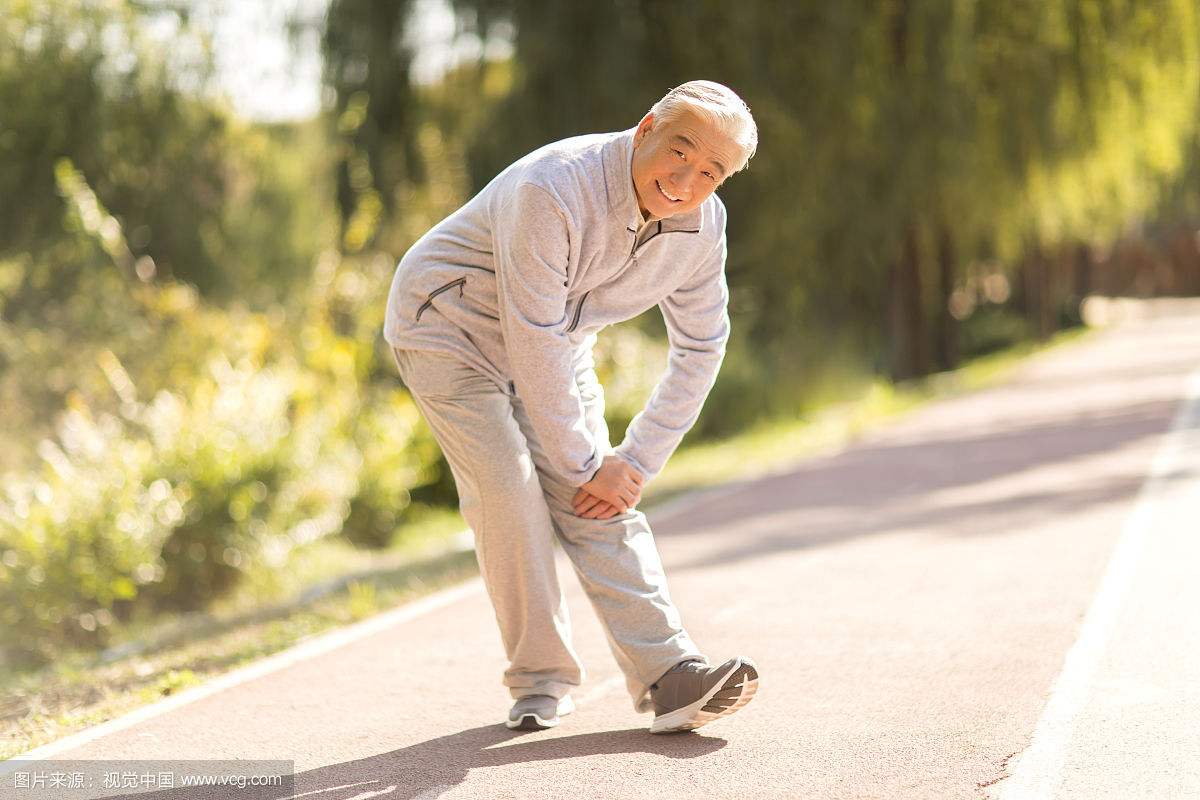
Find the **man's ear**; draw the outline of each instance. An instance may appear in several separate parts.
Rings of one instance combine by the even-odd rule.
[[[654,118],[653,112],[647,112],[640,122],[636,131],[634,139],[635,144],[639,144],[649,133],[653,129]]]

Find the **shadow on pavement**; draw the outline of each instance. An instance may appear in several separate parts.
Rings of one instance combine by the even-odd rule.
[[[471,769],[599,755],[649,753],[672,759],[697,758],[714,753],[728,744],[725,739],[694,733],[661,736],[650,734],[643,728],[550,737],[507,729],[502,723],[462,731],[394,751],[295,774],[294,788],[281,792],[279,788],[194,787],[118,796],[146,800],[281,800],[302,796],[320,800],[367,800],[376,796],[394,800],[433,800],[464,781]],[[537,737],[527,741],[520,740],[530,735]]]
[[[955,533],[983,534],[1003,532],[1051,515],[1078,512],[1092,506],[1134,496],[1146,475],[1113,475],[1069,487],[1019,493],[975,503],[941,505],[928,500],[932,494],[961,487],[984,484],[1034,469],[1113,451],[1165,431],[1177,403],[1154,402],[1131,407],[1120,413],[1040,424],[1000,433],[891,444],[854,446],[835,455],[810,461],[798,469],[751,482],[743,488],[706,501],[701,497],[693,508],[673,514],[664,524],[655,526],[656,534],[718,535],[727,538],[730,529],[740,532],[733,545],[695,560],[670,563],[671,570],[708,567],[774,552],[817,547],[875,534],[953,522]]]

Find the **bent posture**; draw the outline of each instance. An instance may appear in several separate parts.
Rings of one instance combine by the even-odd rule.
[[[692,729],[742,708],[756,691],[758,674],[753,662],[740,656],[713,667],[686,632],[668,593],[663,567],[646,519],[635,507],[647,482],[656,476],[697,418],[722,362],[729,333],[726,276],[726,211],[714,190],[746,165],[757,145],[757,129],[745,103],[722,84],[695,80],[670,91],[630,131],[574,137],[544,146],[509,166],[470,201],[423,236],[400,261],[390,291],[385,331],[404,382],[430,426],[451,468],[509,663],[502,680],[516,700],[506,724],[514,728],[549,728],[574,707],[569,694],[583,679],[583,667],[572,645],[568,610],[554,569],[554,537],[568,554],[603,626],[638,712],[654,711],[653,733]],[[598,330],[636,316],[657,304],[665,320],[670,345],[668,367],[618,447],[611,447],[592,352]]]

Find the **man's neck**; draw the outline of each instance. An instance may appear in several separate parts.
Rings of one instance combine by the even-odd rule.
[[[649,222],[655,221],[657,218],[653,217],[648,211],[641,207],[639,202],[639,207],[638,207],[640,218],[640,224],[644,225]]]

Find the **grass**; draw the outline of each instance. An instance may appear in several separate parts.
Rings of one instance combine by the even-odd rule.
[[[78,652],[36,672],[0,674],[0,760],[100,723],[281,650],[324,631],[359,620],[478,574],[473,553],[461,537],[464,526],[457,512],[430,509],[397,535],[394,546],[382,552],[361,551],[335,537],[299,550],[285,568],[252,572],[236,593],[214,605],[208,613],[127,630],[120,644],[104,653]],[[783,469],[800,459],[845,445],[862,432],[928,401],[994,385],[1005,378],[1032,353],[1083,339],[1086,329],[1065,332],[1042,344],[1024,344],[972,361],[958,370],[896,386],[880,381],[865,383],[857,397],[825,408],[808,418],[770,421],[729,439],[682,448],[648,490],[641,507],[651,508],[693,490]]]
[[[320,543],[302,556],[298,574],[316,574],[312,565],[325,559],[330,571],[350,565],[360,567],[307,588],[289,601],[253,607],[254,590],[223,603],[221,610],[141,631],[143,638],[130,638],[105,653],[77,652],[37,672],[0,674],[0,759],[8,758],[118,716],[293,645],[306,638],[354,622],[477,575],[474,554],[449,535],[447,522],[457,517],[456,513],[427,519],[396,537],[404,544],[375,557],[373,566],[364,569],[360,563],[371,555],[336,542]],[[460,522],[450,532],[461,531]]]

